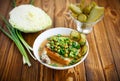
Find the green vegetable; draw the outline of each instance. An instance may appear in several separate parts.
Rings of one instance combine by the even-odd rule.
[[[34,56],[32,55],[31,50],[33,49],[27,44],[23,38],[20,31],[20,32],[11,26],[11,24],[1,14],[0,16],[2,19],[5,22],[6,26],[9,31],[9,33],[4,30],[3,28],[0,26],[0,29],[4,34],[7,35],[10,39],[13,40],[13,42],[16,44],[17,47],[17,46],[21,54],[22,54],[23,57],[23,62],[24,64],[28,64],[28,66],[31,66],[31,63],[30,62],[26,52],[26,53],[25,48],[28,50],[29,53],[30,53],[30,55],[35,59]],[[26,47],[24,48],[24,46]],[[23,46],[23,45],[25,45]]]
[[[43,30],[49,27],[51,27],[52,23],[52,21],[49,15],[46,14],[48,13],[46,13],[41,9],[32,5],[28,4],[23,4],[25,5],[21,5],[17,6],[10,11],[9,14],[10,15],[9,22],[13,27],[25,33],[28,33],[37,32],[41,30]]]
[[[85,34],[79,34],[81,35],[81,39],[79,40],[79,44],[82,46],[86,44],[86,38]]]
[[[70,11],[72,11],[77,14],[78,14],[82,13],[81,9],[75,5],[74,4],[70,4],[69,8],[72,10]]]
[[[34,0],[30,0],[29,4],[33,5],[34,4]]]
[[[88,17],[84,14],[79,14],[78,19],[80,22],[86,22],[87,18]]]
[[[80,33],[77,31],[75,30],[70,33],[70,38],[76,41],[78,41],[80,38]]]
[[[94,22],[100,19],[102,15],[103,17],[104,13],[104,7],[100,7],[93,1],[92,0],[89,4],[85,4],[85,0],[81,0],[79,4],[70,4],[70,6],[69,7],[72,12],[71,14],[73,17],[81,22]]]
[[[16,7],[16,0],[13,0],[12,2],[12,6],[15,7]]]
[[[73,12],[71,14],[76,20],[78,16],[79,15]]]
[[[58,65],[54,63],[53,63],[49,65],[57,67]]]
[[[66,58],[70,58],[71,60],[70,64],[68,65],[72,65],[80,61],[83,56],[84,56],[88,49],[86,43],[86,37],[84,34],[80,34],[79,32],[75,31],[71,31],[70,36],[63,36],[60,34],[53,36],[49,38],[48,39],[48,43],[46,45],[49,49],[56,53],[60,55],[61,58],[65,59]],[[74,37],[77,37],[79,41],[76,41],[75,41]],[[81,41],[79,40],[84,39],[85,41]],[[85,44],[81,44],[82,42]],[[80,41],[80,43],[78,42]]]
[[[98,5],[93,1],[83,9],[83,13],[90,15],[88,14],[91,12],[92,8],[93,8]]]
[[[89,14],[88,18],[86,22],[93,22],[99,20],[97,19],[101,19],[99,18],[104,15],[104,7],[95,6],[90,12],[90,16]]]
[[[85,55],[88,49],[89,48],[85,45],[84,45],[81,50],[80,55]]]
[[[31,66],[31,64],[28,57],[26,52],[25,49],[25,47],[31,56],[32,57],[36,60],[36,58],[32,55],[31,51],[33,51],[33,50],[26,42],[23,38],[23,37],[20,31],[19,31],[12,26],[7,20],[6,18],[5,20],[5,16],[4,18],[0,13],[0,16],[5,23],[7,28],[9,32],[10,33],[6,32],[0,25],[0,30],[12,40],[13,40],[14,44],[15,43],[23,57],[23,63],[29,65],[27,66]],[[12,2],[12,6],[15,7],[16,7],[16,0],[13,0]],[[24,45],[24,46],[23,47],[23,45]]]
[[[85,0],[81,0],[80,3],[79,7],[82,9],[84,8],[85,4]]]
[[[72,65],[76,63],[78,61],[74,59],[70,62],[69,66],[70,65]]]
[[[72,40],[68,37],[63,36],[58,34],[58,35],[50,37],[47,44],[46,45],[47,47],[51,49],[51,50],[56,52],[62,56],[65,57],[70,57],[74,58],[78,53],[80,48],[80,44],[77,42],[73,40]]]
[[[80,49],[80,44],[79,43],[74,41],[73,43],[72,41],[72,46],[77,49]]]

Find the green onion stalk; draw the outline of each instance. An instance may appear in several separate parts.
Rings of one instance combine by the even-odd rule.
[[[29,3],[29,4],[33,5],[34,4],[34,0],[30,0]]]
[[[7,36],[12,40],[13,40],[14,44],[15,43],[23,57],[23,63],[29,65],[27,66],[31,66],[31,64],[25,49],[25,47],[31,56],[32,57],[34,57],[32,58],[36,60],[37,59],[33,56],[31,51],[33,51],[32,47],[29,46],[24,39],[20,31],[16,29],[9,23],[5,17],[0,14],[1,19],[3,20],[9,32],[6,32],[0,24],[0,30]],[[13,0],[13,4],[12,2],[13,7],[16,7],[16,0]],[[30,0],[30,4],[33,4],[33,0]]]
[[[27,66],[31,66],[31,64],[27,54],[25,50],[25,47],[27,49],[31,56],[35,59],[36,59],[32,54],[30,50],[32,50],[32,48],[26,43],[21,34],[21,32],[14,28],[12,26],[1,14],[0,16],[6,25],[6,26],[9,31],[9,33],[4,30],[0,24],[0,30],[12,40],[13,40],[14,44],[15,43],[23,57],[23,63],[29,65]],[[23,47],[23,45],[24,45],[24,46]]]

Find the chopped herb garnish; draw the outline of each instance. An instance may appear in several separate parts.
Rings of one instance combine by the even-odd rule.
[[[49,65],[57,67],[58,65],[54,63]]]
[[[29,4],[33,5],[34,4],[34,0],[30,0]]]

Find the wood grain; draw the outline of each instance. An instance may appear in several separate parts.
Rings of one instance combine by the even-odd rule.
[[[103,20],[96,24],[94,27],[93,31],[89,34],[88,33],[87,38],[89,43],[89,47],[90,47],[88,56],[86,60],[77,66],[73,68],[66,70],[54,70],[46,67],[41,64],[37,61],[33,60],[31,56],[29,56],[32,66],[30,67],[23,65],[22,61],[22,57],[18,49],[14,43],[0,31],[0,81],[120,81],[120,62],[119,64],[120,58],[120,15],[119,17],[120,11],[120,1],[118,0],[110,0],[112,1],[106,0],[94,0],[98,4],[105,7],[105,14]],[[72,19],[67,15],[69,3],[77,3],[81,1],[79,0],[35,0],[34,5],[44,10],[51,18],[53,22],[51,28],[58,27],[64,27],[76,29],[76,26]],[[11,4],[12,0],[0,0],[0,13],[4,15],[5,17],[9,18],[8,12],[12,9]],[[36,37],[40,34],[46,30],[44,30],[36,33],[30,33],[28,34],[22,33],[23,36],[30,46],[32,46]],[[19,5],[24,4],[28,4],[30,0],[16,0],[18,6]],[[7,30],[4,23],[0,20],[0,25],[2,25],[5,30]],[[87,4],[88,3],[93,0],[85,0]]]
[[[120,78],[120,72],[119,68],[120,68],[118,60],[119,62],[120,58],[120,55],[119,57],[120,51],[118,48],[120,48],[120,39],[119,41],[120,37],[120,33],[118,32],[120,32],[120,28],[118,27],[119,25],[120,19],[118,19],[119,15],[118,15],[120,12],[120,6],[118,6],[119,2],[118,0],[115,1],[114,0],[112,4],[115,5],[112,9],[111,7],[112,6],[109,2],[108,0],[106,3],[106,4],[109,3],[107,4],[111,6],[108,6],[107,6],[106,10],[107,8],[106,16],[106,20],[104,20],[104,23],[108,23],[104,25],[106,26],[104,27],[109,27],[107,28],[106,29],[106,30],[108,37],[111,49],[112,55],[113,56],[116,67],[116,69],[118,74],[119,80]],[[108,33],[111,32],[113,33]]]
[[[19,80],[20,78],[21,69],[17,70],[19,69],[16,69],[22,66],[21,60],[21,56],[17,53],[19,53],[12,41],[4,35],[5,36],[0,38],[2,41],[0,43],[1,50],[0,48],[1,52],[0,53],[0,69],[3,69],[1,70],[0,71],[0,75],[1,81],[14,80]],[[5,5],[0,5],[2,7],[0,7],[2,10],[1,9],[1,14],[5,15],[3,16],[9,15],[5,12],[9,12],[10,2],[11,1],[5,0],[4,2],[3,0],[1,4],[7,4]],[[18,77],[16,77],[12,76],[11,77],[12,73]],[[16,71],[12,72],[10,72],[14,69]],[[1,36],[4,34],[0,34]],[[17,63],[15,62],[18,61]],[[19,73],[16,73],[17,72]]]
[[[89,43],[90,49],[90,51],[88,57],[85,61],[85,65],[87,73],[87,80],[91,81],[95,81],[93,80],[98,81],[105,81],[105,79],[103,71],[100,60],[98,53],[96,44],[95,43],[95,38],[93,33],[92,33],[87,36],[88,38],[88,42],[91,42]]]

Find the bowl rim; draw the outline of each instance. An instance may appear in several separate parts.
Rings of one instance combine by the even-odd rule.
[[[62,30],[66,31],[66,30],[70,32],[70,31],[74,30],[74,29],[63,27],[57,27],[55,28],[51,28],[45,31],[38,35],[33,44],[33,53],[37,60],[38,61],[42,64],[49,68],[57,70],[63,70],[72,68],[83,62],[87,57],[89,52],[89,45],[87,40],[86,39],[86,44],[88,47],[88,49],[86,53],[82,59],[78,62],[72,65],[63,67],[57,67],[59,66],[55,67],[57,66],[52,66],[48,64],[44,63],[40,60],[38,52],[38,48],[40,47],[40,45],[38,45],[38,40],[42,38],[39,38],[49,32],[54,31],[61,30],[62,32]],[[49,36],[45,38],[51,37]],[[45,39],[42,41],[43,42]],[[56,35],[55,33],[54,35]],[[53,36],[52,34],[51,36]],[[37,48],[36,46],[37,44]],[[58,34],[59,34],[59,33],[58,32]],[[37,55],[38,55],[38,56],[37,57]],[[38,46],[39,46],[39,47],[38,47]]]

